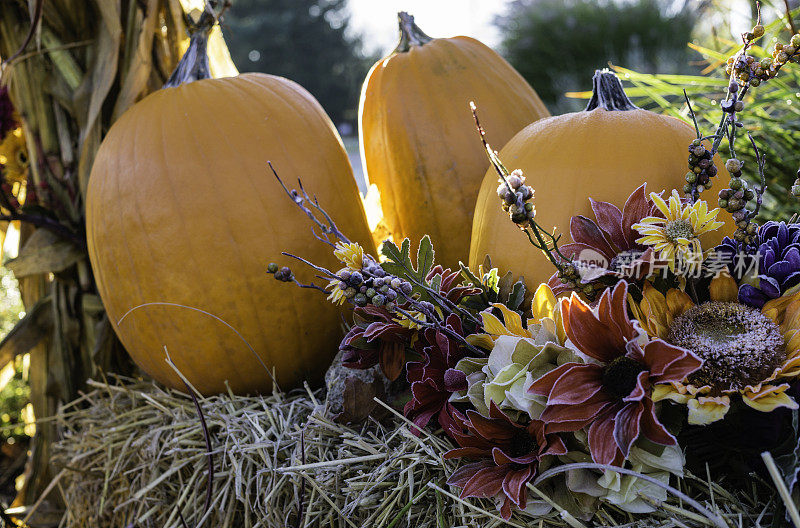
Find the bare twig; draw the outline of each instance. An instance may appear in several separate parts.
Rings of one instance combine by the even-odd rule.
[[[468,342],[465,337],[450,329],[447,325],[440,322],[435,318],[431,316],[431,321],[424,321],[415,317],[411,313],[401,308],[397,307],[393,310],[401,314],[410,321],[420,326],[420,327],[431,328],[440,331],[449,337],[457,341],[463,346],[480,357],[484,357],[486,353]]]
[[[683,91],[687,106],[696,131],[697,138],[700,139],[702,136],[696,116],[691,104],[691,102],[685,89]]]
[[[756,192],[757,201],[756,202],[756,206],[754,210],[748,214],[748,220],[755,218],[760,210],[762,204],[763,196],[767,188],[765,172],[765,160],[757,146],[752,134],[748,132],[748,136],[755,153],[760,179],[760,187]]]
[[[298,178],[298,183],[301,192],[294,190],[289,190],[281,179],[270,161],[267,161],[268,165],[273,174],[285,192],[295,204],[326,236],[325,238],[321,237],[314,233],[315,237],[333,247],[336,245],[327,238],[327,235],[332,235],[342,242],[347,243],[351,242],[338,228],[332,218],[320,207],[316,197],[312,200],[303,187],[302,183]],[[308,204],[322,214],[327,224],[319,220],[311,209],[305,204]]]
[[[786,18],[790,29],[793,34],[799,33],[796,26],[791,15],[792,10],[790,4],[788,0],[784,0]]]
[[[334,273],[303,258],[287,252],[282,252],[282,255],[295,259],[305,264],[319,272],[327,275],[332,279],[338,278]]]

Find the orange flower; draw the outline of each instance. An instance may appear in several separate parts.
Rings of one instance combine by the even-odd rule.
[[[628,456],[632,444],[641,436],[660,445],[673,445],[677,442],[658,420],[651,395],[659,384],[680,382],[703,364],[693,353],[656,338],[640,344],[641,335],[627,316],[627,284],[622,280],[615,288],[604,291],[595,311],[576,295],[562,301],[562,312],[566,334],[577,349],[598,363],[567,363],[549,372],[533,383],[530,392],[547,397],[547,405],[541,417],[550,432],[575,431],[588,427],[589,448],[593,459],[598,463],[619,465]]]

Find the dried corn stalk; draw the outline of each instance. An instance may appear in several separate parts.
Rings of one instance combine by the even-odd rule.
[[[131,105],[164,84],[188,43],[187,22],[205,6],[187,0],[5,0],[0,3],[0,61],[3,57],[1,83],[7,87],[21,121],[30,162],[26,179],[7,193],[14,200],[0,198],[0,230],[4,234],[9,225],[18,225],[21,231],[19,256],[8,264],[19,280],[27,315],[0,345],[0,367],[21,353],[31,352],[30,378],[34,411],[38,418],[56,415],[58,404],[73,400],[89,377],[106,371],[127,372],[131,368],[105,317],[93,279],[85,247],[84,197],[92,164],[100,142],[112,123]],[[18,502],[30,504],[51,478],[48,468],[49,452],[56,430],[42,424],[37,431],[25,489]],[[236,74],[219,30],[210,41],[211,70],[217,76]]]

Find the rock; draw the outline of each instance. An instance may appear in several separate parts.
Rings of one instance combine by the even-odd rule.
[[[379,365],[366,369],[357,369],[347,368],[342,365],[343,352],[341,350],[334,359],[331,366],[326,373],[325,380],[327,390],[326,405],[326,414],[339,423],[358,423],[363,421],[371,415],[379,419],[388,412],[373,399],[376,397],[385,401],[390,385],[390,380],[383,375]]]

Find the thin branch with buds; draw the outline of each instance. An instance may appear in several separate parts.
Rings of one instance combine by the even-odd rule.
[[[430,321],[424,321],[417,318],[407,311],[398,307],[394,310],[404,316],[405,318],[421,327],[432,328],[445,334],[458,342],[473,353],[478,355],[478,357],[482,357],[486,355],[486,353],[468,342],[465,337],[451,330],[447,325],[440,322],[433,316]]]
[[[560,272],[564,271],[572,260],[561,253],[558,243],[560,236],[556,236],[545,230],[533,219],[529,219],[530,227],[521,228],[527,235],[531,244],[542,251],[551,262],[556,269]],[[499,159],[498,155],[491,147],[486,140],[486,133],[481,124],[477,112],[477,108],[474,102],[470,102],[470,107],[481,141],[493,167],[499,176],[502,182],[510,189],[511,187],[507,179],[509,172]]]

